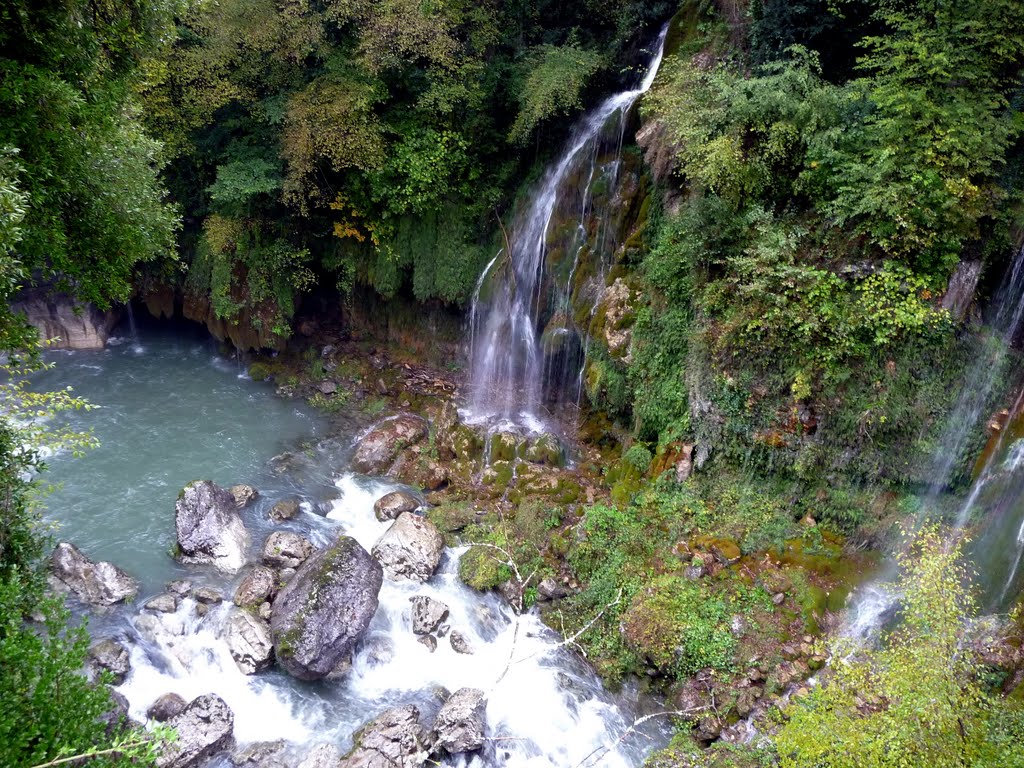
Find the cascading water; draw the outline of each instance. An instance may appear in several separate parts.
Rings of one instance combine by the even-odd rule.
[[[240,481],[254,484],[262,495],[242,514],[252,534],[255,560],[268,532],[281,529],[266,514],[276,500],[299,497],[301,515],[283,526],[322,544],[345,532],[369,550],[389,526],[374,517],[373,501],[400,486],[390,482],[335,471],[346,464],[354,429],[337,439],[315,436],[321,429],[313,416],[235,372],[232,362],[216,356],[209,342],[143,332],[141,355],[124,345],[101,352],[57,353],[59,364],[39,381],[51,390],[68,385],[101,406],[93,412],[70,414],[72,428],[94,426],[102,447],[79,459],[52,457],[50,477],[64,485],[50,500],[51,519],[62,524],[60,538],[75,542],[92,558],[112,560],[142,581],[138,604],[91,615],[90,628],[97,637],[114,636],[130,647],[132,670],[119,690],[126,695],[133,716],[144,721],[147,708],[161,695],[173,691],[187,700],[206,693],[219,694],[234,712],[234,734],[239,746],[281,739],[288,743],[285,765],[293,765],[316,744],[331,743],[345,751],[358,727],[390,707],[415,703],[427,724],[440,705],[438,691],[470,686],[487,692],[486,745],[478,754],[451,757],[441,764],[463,768],[557,768],[634,767],[668,737],[665,720],[653,720],[630,738],[618,741],[649,704],[631,690],[614,695],[604,691],[594,671],[533,613],[516,616],[496,594],[481,594],[464,586],[456,574],[462,549],[448,550],[437,573],[425,584],[384,580],[379,607],[344,680],[303,683],[274,668],[250,676],[242,673],[229,653],[224,636],[236,581],[207,568],[183,566],[167,555],[174,543],[174,502],[180,488],[195,477],[208,477],[224,486]],[[474,653],[458,654],[445,636],[432,653],[411,631],[410,596],[429,595],[450,607],[449,625],[467,639]],[[223,592],[226,601],[199,616],[194,598],[183,598],[173,614],[144,609],[145,603],[174,578]]]
[[[562,362],[554,365],[543,347],[564,345],[573,333],[571,298],[573,278],[580,265],[592,213],[593,185],[598,176],[617,176],[623,135],[630,109],[652,85],[662,59],[667,26],[660,32],[646,75],[638,87],[611,96],[577,122],[559,159],[549,168],[521,214],[515,220],[504,249],[488,264],[476,287],[470,318],[471,368],[469,419],[478,422],[509,422],[532,429],[539,428],[541,407],[546,396],[564,394],[567,388],[579,396],[580,355],[568,350],[557,356]],[[564,245],[572,266],[565,283],[554,286],[545,264],[550,248],[552,221],[557,209],[569,200],[576,201],[575,226]],[[608,130],[614,130],[615,158],[599,168],[598,150]],[[557,318],[546,332],[542,319]],[[601,278],[608,264],[597,265]]]
[[[928,489],[916,521],[919,526],[936,513],[941,495],[948,486],[956,468],[966,461],[965,452],[982,416],[991,405],[991,397],[1005,369],[1010,349],[1024,322],[1024,250],[1023,246],[1016,253],[996,294],[990,325],[992,336],[974,363],[939,443]],[[1020,464],[1014,460],[1016,444],[1009,446],[1006,438],[1014,432],[1008,425],[994,439],[984,455],[982,466],[955,518],[953,535],[957,537],[970,522],[972,515],[994,484],[1001,484],[999,500],[985,503],[986,515],[981,542],[988,542],[987,546],[973,545],[971,554],[980,569],[987,605],[994,607],[1003,603],[1016,579],[1024,552],[1024,508],[1019,516],[1010,515],[1006,509],[1024,505],[1024,483],[1006,481],[1015,477]],[[879,576],[856,593],[847,614],[844,635],[858,643],[866,642],[875,635],[895,609],[900,597],[891,584],[897,574],[895,564],[891,560]],[[1010,413],[1011,419],[1024,406],[1024,392],[1020,393]],[[992,580],[1000,580],[994,573],[1010,573],[998,588]],[[1005,545],[993,546],[992,536]],[[1015,526],[1020,519],[1020,527],[1010,532],[1006,528]],[[1011,454],[1004,459],[1008,447]]]

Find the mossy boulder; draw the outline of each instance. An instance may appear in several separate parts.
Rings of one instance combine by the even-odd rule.
[[[530,441],[526,446],[523,456],[528,462],[554,467],[563,467],[565,463],[565,452],[560,440],[553,434],[545,433]]]
[[[524,441],[522,437],[512,432],[499,432],[492,435],[489,441],[487,453],[487,463],[492,465],[498,462],[510,462],[515,460],[519,454],[520,448]]]
[[[459,575],[461,580],[469,586],[480,591],[484,591],[496,588],[511,578],[512,574],[510,569],[500,558],[500,553],[488,547],[476,545],[463,554],[459,562]]]

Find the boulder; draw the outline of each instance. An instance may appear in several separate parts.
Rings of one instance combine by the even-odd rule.
[[[474,649],[466,637],[460,631],[452,631],[449,639],[452,649],[457,653],[467,655],[474,654]]]
[[[427,422],[420,417],[410,414],[401,414],[378,424],[360,440],[352,460],[352,465],[356,471],[365,474],[383,474],[391,465],[400,452],[405,448],[418,443],[428,435]]]
[[[418,635],[426,635],[434,632],[449,615],[449,609],[447,605],[428,596],[418,595],[411,598],[412,608],[412,631]]]
[[[296,499],[280,500],[274,504],[269,511],[268,515],[273,522],[281,522],[295,518],[299,514],[300,508],[300,504]]]
[[[374,504],[374,511],[377,518],[382,522],[395,519],[404,512],[415,512],[421,505],[418,499],[410,493],[403,491],[394,491],[376,500]]]
[[[178,559],[187,564],[212,564],[221,571],[236,572],[244,565],[249,544],[249,535],[238,513],[235,499],[229,492],[209,481],[195,481],[184,488],[176,503],[176,526],[178,549]]]
[[[252,486],[244,484],[238,484],[230,487],[229,492],[235,500],[237,508],[241,509],[246,507],[253,503],[260,495],[258,491]]]
[[[165,722],[181,713],[188,704],[178,693],[169,692],[162,695],[155,700],[146,711],[147,718],[157,722]]]
[[[314,552],[315,548],[309,540],[297,533],[286,531],[275,531],[269,535],[264,544],[262,557],[263,563],[275,568],[298,568]]]
[[[428,634],[422,635],[418,638],[418,642],[428,649],[432,653],[436,651],[438,644],[438,640],[433,635]]]
[[[483,690],[471,688],[462,688],[455,692],[441,708],[436,717],[433,728],[432,741],[434,749],[440,749],[452,754],[476,750],[483,747],[486,703]]]
[[[559,600],[568,596],[569,592],[568,588],[554,579],[549,577],[542,580],[537,587],[537,601],[550,601]]]
[[[52,574],[57,582],[56,586],[65,588],[71,591],[87,604],[102,606],[111,605],[134,597],[138,590],[138,583],[124,571],[111,563],[103,561],[97,562],[90,560],[73,544],[62,542],[57,545],[51,557],[50,564]]]
[[[144,608],[155,612],[166,613],[174,613],[178,607],[178,599],[176,595],[167,593],[156,596],[145,603]]]
[[[531,441],[525,452],[525,459],[531,463],[555,467],[561,467],[565,465],[564,451],[560,440],[555,434],[545,433]]]
[[[89,669],[97,676],[104,671],[111,672],[114,685],[119,685],[124,682],[130,669],[130,659],[128,651],[122,644],[111,638],[107,638],[91,646],[88,653],[88,661]]]
[[[333,744],[321,744],[306,751],[306,755],[297,768],[338,768],[341,757],[339,750]]]
[[[122,733],[133,724],[129,715],[130,706],[126,697],[115,689],[108,686],[107,690],[109,694],[111,707],[98,718],[104,724],[107,735],[112,736]]]
[[[413,448],[402,453],[387,472],[388,475],[397,479],[404,483],[430,491],[437,490],[441,488],[449,482],[449,472],[447,466],[420,452],[419,448]]]
[[[267,622],[244,610],[234,609],[225,624],[223,632],[225,641],[233,659],[244,674],[251,675],[269,667],[272,661],[273,646],[270,629]]]
[[[156,761],[157,768],[184,768],[197,765],[211,756],[229,748],[232,742],[233,724],[233,713],[225,702],[214,694],[207,694],[194,699],[184,710],[166,722],[177,732],[177,739],[164,745]]]
[[[289,768],[289,762],[286,758],[286,752],[288,745],[283,739],[272,742],[258,742],[236,751],[230,757],[231,763],[237,768]]]
[[[387,710],[362,728],[354,737],[354,748],[341,762],[339,768],[420,768],[426,764],[428,753],[426,746],[426,734],[419,720],[419,710],[412,704]]]
[[[317,552],[306,561],[278,594],[272,606],[271,629],[275,653],[280,666],[297,678],[311,680],[325,677],[350,657],[352,649],[365,632],[378,606],[378,596],[383,578],[382,567],[353,539],[342,535],[334,544]]]
[[[21,292],[11,307],[11,311],[24,313],[29,324],[38,329],[41,340],[57,340],[50,344],[51,349],[98,350],[105,348],[110,333],[120,318],[120,311],[112,310],[103,311],[91,304],[80,304],[72,297],[63,293],[49,293],[43,288]]]
[[[193,588],[192,583],[186,580],[174,580],[165,585],[168,592],[179,597],[187,597]]]
[[[272,597],[277,587],[277,576],[273,570],[263,565],[257,565],[250,571],[246,575],[236,589],[233,600],[236,605],[246,609],[257,608]]]
[[[381,564],[388,577],[393,580],[409,579],[424,582],[432,576],[439,563],[444,547],[443,538],[435,526],[424,518],[407,512],[401,514],[371,550],[373,555]]]
[[[435,436],[434,443],[440,460],[450,461],[457,457],[455,446],[457,430],[459,423],[458,409],[453,401],[449,400],[443,404],[437,417],[434,421],[434,430]]]
[[[204,605],[216,605],[223,602],[223,595],[215,589],[208,587],[202,587],[194,590],[192,594],[193,599],[198,603]]]

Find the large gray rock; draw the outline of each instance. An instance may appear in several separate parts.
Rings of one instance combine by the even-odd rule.
[[[387,710],[362,728],[354,737],[354,748],[341,762],[339,768],[420,768],[425,765],[428,755],[425,732],[419,721],[419,710],[412,704]]]
[[[433,747],[453,754],[476,750],[483,747],[486,710],[485,694],[482,690],[471,688],[462,688],[455,692],[441,708],[435,720],[433,728]]]
[[[41,340],[55,340],[50,348],[80,350],[96,350],[105,348],[110,332],[121,316],[117,310],[103,311],[91,304],[80,305],[70,296],[60,293],[47,293],[42,289],[20,294],[11,306],[11,311],[24,313],[29,324],[38,329]]]
[[[111,605],[134,597],[138,590],[138,583],[124,571],[111,563],[103,561],[95,562],[88,558],[75,545],[65,542],[60,542],[55,549],[50,562],[52,575],[57,582],[56,586],[69,590],[85,602],[100,606]]]
[[[304,759],[299,763],[298,768],[338,768],[341,757],[339,750],[333,744],[320,744],[306,752]]]
[[[352,460],[352,464],[356,471],[366,474],[384,474],[403,449],[418,443],[428,435],[428,424],[423,418],[409,414],[402,414],[382,422],[375,427],[359,442]]]
[[[212,564],[221,571],[236,572],[245,564],[250,538],[237,510],[235,498],[229,492],[209,481],[195,481],[184,488],[176,503],[176,529],[179,552],[178,557],[183,563],[198,564]]]
[[[440,561],[444,548],[443,538],[435,526],[423,517],[408,512],[400,515],[388,530],[372,548],[373,555],[381,564],[388,577],[393,580],[407,579],[424,582],[432,576]]]
[[[88,653],[88,664],[91,671],[97,676],[104,671],[112,673],[113,684],[118,685],[124,682],[130,669],[130,660],[128,651],[122,644],[111,638],[107,638],[91,646]]]
[[[224,626],[224,639],[233,658],[241,671],[245,674],[253,674],[269,667],[272,661],[273,647],[269,625],[262,619],[244,610],[234,609]]]
[[[246,575],[236,589],[233,600],[235,604],[243,608],[257,608],[272,597],[276,590],[278,581],[278,577],[272,569],[262,565],[257,565],[250,571]]]
[[[206,759],[229,748],[232,744],[233,724],[233,713],[225,702],[213,693],[197,697],[181,712],[166,723],[177,731],[177,739],[165,745],[156,761],[157,768],[186,768],[197,765]]]
[[[278,594],[273,604],[271,622],[272,637],[278,664],[293,676],[306,680],[322,679],[350,658],[352,649],[365,632],[378,606],[378,596],[383,578],[381,566],[353,539],[342,536],[332,545],[319,551],[307,560]]]
[[[282,740],[271,742],[259,742],[238,750],[231,755],[230,759],[235,768],[290,768],[287,756],[288,743]]]
[[[297,568],[312,554],[315,549],[311,542],[304,537],[296,533],[288,531],[274,531],[265,541],[262,557],[263,563],[274,568]]]
[[[394,491],[376,500],[374,507],[375,515],[379,521],[395,520],[403,512],[413,512],[421,506],[419,500],[410,493],[403,491]]]
[[[443,603],[428,596],[418,595],[411,598],[412,630],[416,635],[424,635],[434,632],[449,615],[449,607]]]

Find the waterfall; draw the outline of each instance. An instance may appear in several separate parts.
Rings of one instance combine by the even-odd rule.
[[[953,537],[959,536],[970,522],[973,512],[986,495],[996,496],[984,505],[988,512],[981,538],[971,549],[989,606],[994,608],[1004,602],[1018,574],[1024,550],[1024,479],[1016,479],[1016,471],[1024,462],[1024,442],[1006,443],[1013,431],[1011,422],[1024,411],[1024,393],[1022,389],[1010,411],[1007,423],[992,440],[983,457],[982,466],[955,518]],[[933,464],[931,480],[915,525],[920,526],[933,515],[941,495],[948,486],[956,468],[966,460],[965,451],[979,421],[990,405],[991,396],[1005,369],[1009,350],[1024,321],[1024,247],[1020,247],[1008,268],[996,294],[990,324],[993,336],[970,366],[970,372],[940,440]],[[895,609],[900,596],[891,585],[897,574],[896,564],[890,560],[881,574],[856,592],[847,614],[843,635],[862,644],[878,633]],[[1008,447],[1010,456],[1003,459]]]
[[[541,335],[542,310],[568,318],[572,313],[570,305],[571,285],[584,250],[585,238],[578,238],[568,282],[552,302],[545,295],[551,281],[545,267],[552,218],[560,204],[573,193],[581,196],[577,230],[586,232],[594,179],[600,171],[616,172],[618,168],[602,169],[597,168],[597,148],[613,117],[618,116],[618,152],[631,106],[651,87],[662,60],[667,26],[659,34],[645,77],[638,87],[612,95],[578,121],[558,159],[550,166],[520,215],[516,217],[503,249],[489,262],[476,287],[470,315],[471,375],[469,419],[478,422],[510,422],[533,429],[544,423],[540,416],[544,396],[563,389],[564,380],[579,381],[579,362],[570,376],[546,363]],[[562,342],[569,333],[567,322],[552,329],[549,341]],[[579,355],[567,354],[567,358],[579,360]]]

